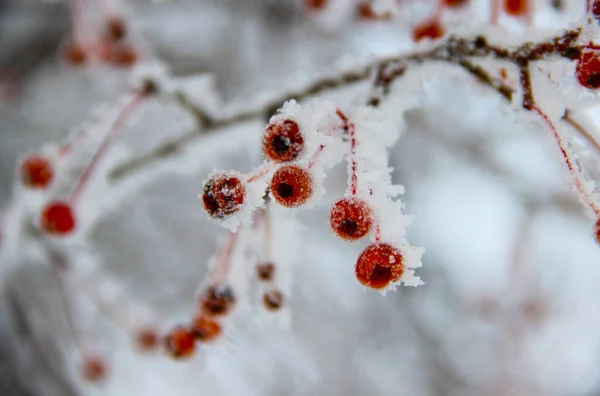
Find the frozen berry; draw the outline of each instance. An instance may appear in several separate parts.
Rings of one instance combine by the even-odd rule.
[[[202,200],[207,213],[212,217],[218,219],[222,219],[235,213],[242,208],[245,198],[245,187],[238,177],[231,175],[220,174],[210,178],[204,185]]]
[[[280,120],[268,126],[263,136],[263,151],[266,157],[274,161],[281,162],[295,161],[304,150],[304,139],[298,123],[293,120]]]
[[[42,229],[49,233],[59,235],[66,235],[74,231],[76,225],[76,221],[74,213],[70,204],[66,202],[58,201],[49,204],[45,207],[41,215],[40,224]]]
[[[149,327],[143,329],[139,331],[136,337],[136,341],[139,348],[146,351],[151,351],[157,348],[159,341],[160,337],[156,329]]]
[[[306,3],[307,8],[314,10],[318,10],[324,8],[327,4],[327,0],[305,0],[305,5]]]
[[[594,88],[592,89],[600,88],[600,51],[593,49],[586,49],[581,54],[576,65],[576,76],[581,85],[588,88]]]
[[[307,202],[313,193],[313,179],[309,171],[297,165],[282,165],[274,174],[270,186],[273,197],[280,205],[288,207],[295,207],[300,206]]]
[[[121,18],[116,17],[108,20],[106,27],[106,33],[109,39],[115,41],[119,41],[125,38],[127,34],[127,29],[125,21]]]
[[[395,282],[401,279],[404,272],[403,257],[401,251],[397,248],[387,243],[381,242],[377,242],[370,245],[362,252],[357,261],[355,272],[358,280],[365,286],[375,289],[383,289],[391,283]]]
[[[284,303],[284,295],[278,290],[273,290],[266,292],[263,296],[263,302],[266,308],[272,311],[275,311],[281,309]]]
[[[265,262],[267,263],[263,263],[256,266],[257,273],[259,280],[264,281],[270,281],[273,279],[275,270],[275,265],[271,262]]]
[[[168,354],[174,358],[178,359],[191,357],[195,351],[195,336],[193,331],[183,326],[178,326],[169,332],[164,341],[164,346]]]
[[[369,233],[371,229],[373,221],[371,208],[364,200],[354,197],[346,197],[336,202],[332,207],[330,214],[330,224],[334,232],[340,237],[347,240],[357,240],[363,237]]]
[[[392,15],[390,11],[387,11],[380,13],[375,12],[371,3],[365,2],[357,4],[356,11],[357,15],[360,19],[369,20],[388,20],[392,18]]]
[[[70,65],[75,66],[82,66],[87,62],[88,58],[87,54],[83,47],[79,44],[74,42],[69,42],[64,46],[63,51],[63,55],[65,59]]]
[[[451,8],[461,7],[462,6],[468,3],[469,0],[443,0],[443,4],[448,7]]]
[[[528,11],[529,4],[529,0],[505,0],[504,7],[507,13],[514,16],[521,16],[525,15]]]
[[[413,31],[413,37],[414,41],[420,41],[426,38],[433,40],[441,38],[445,33],[444,29],[437,20],[429,21],[417,26]]]
[[[594,228],[594,232],[596,240],[596,241],[600,246],[600,218],[599,218],[596,223]]]
[[[53,167],[49,160],[45,157],[40,155],[31,155],[24,160],[20,168],[21,180],[24,185],[30,188],[42,189],[47,187],[52,182],[54,175]]]
[[[107,365],[105,361],[102,357],[98,356],[89,356],[84,359],[82,370],[83,377],[86,381],[93,382],[97,382],[101,381],[106,378],[107,372]]]
[[[212,341],[220,336],[222,332],[221,325],[215,320],[202,315],[193,321],[192,330],[197,340],[204,342]]]
[[[203,313],[209,316],[220,316],[225,315],[230,312],[236,301],[233,291],[228,285],[213,285],[206,290],[201,297],[201,307]]]
[[[597,20],[600,19],[600,0],[594,0],[594,2],[592,6],[592,13]]]
[[[116,66],[123,67],[131,67],[138,61],[139,55],[135,48],[130,45],[118,45],[113,47],[110,51],[109,58],[109,62]]]

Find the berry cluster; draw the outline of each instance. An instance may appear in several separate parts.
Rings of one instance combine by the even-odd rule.
[[[130,67],[138,61],[139,53],[129,38],[129,31],[126,21],[120,16],[112,13],[105,16],[103,25],[97,26],[89,21],[90,14],[96,10],[79,7],[73,12],[74,26],[71,39],[64,45],[63,56],[67,63],[73,66],[82,66],[94,63],[106,64],[118,67]]]
[[[94,281],[84,278],[75,264],[80,258],[75,259],[67,244],[63,244],[63,239],[52,239],[48,237],[69,237],[79,230],[83,233],[81,220],[86,220],[85,216],[77,211],[83,192],[96,175],[97,167],[112,142],[124,128],[124,123],[146,98],[154,92],[144,87],[118,99],[116,104],[103,109],[61,146],[48,146],[42,151],[25,157],[18,168],[19,193],[24,197],[35,196],[32,200],[24,199],[22,205],[27,216],[32,215],[41,232],[33,234],[48,251],[49,261],[58,278],[68,319],[82,357],[81,374],[86,381],[95,382],[103,380],[109,371],[106,359],[99,352],[87,347],[83,329],[76,325],[81,312],[72,308],[80,304],[81,297],[76,293],[84,293],[127,332],[131,334],[137,347],[144,351],[156,350],[161,338],[156,328],[145,323],[141,326],[133,321],[135,308],[124,314],[126,298],[117,303],[103,295],[101,290],[105,290],[100,284],[104,278],[97,277]],[[23,231],[11,228],[4,231],[18,233]],[[114,283],[111,279],[109,289],[115,291]],[[95,154],[89,159],[89,150],[95,150]]]
[[[262,136],[262,151],[268,161],[255,172],[247,176],[231,172],[213,174],[205,183],[201,199],[206,211],[212,219],[220,220],[234,216],[246,208],[246,193],[257,180],[263,179],[273,170],[264,195],[283,207],[294,208],[306,205],[316,197],[316,192],[321,191],[320,180],[317,176],[320,172],[312,172],[333,157],[334,162],[346,157],[349,171],[349,184],[346,196],[335,202],[330,211],[329,222],[334,234],[347,241],[356,241],[371,235],[374,242],[366,248],[356,264],[356,277],[365,286],[385,292],[401,281],[405,273],[406,259],[397,245],[408,246],[401,238],[395,243],[383,242],[378,203],[383,201],[382,208],[389,204],[389,198],[379,196],[377,187],[368,182],[360,183],[363,174],[373,173],[368,159],[361,154],[356,125],[340,110],[326,105],[322,106],[329,113],[312,121],[310,107],[305,109],[293,102],[289,102],[271,119]],[[269,282],[272,278],[276,268],[274,263],[267,260],[257,265],[257,274],[260,281]],[[271,309],[279,308],[284,296],[274,288],[263,295],[265,305]],[[330,151],[340,151],[342,156],[331,156]],[[359,169],[359,164],[364,165],[365,169]],[[418,266],[413,263],[411,268]]]

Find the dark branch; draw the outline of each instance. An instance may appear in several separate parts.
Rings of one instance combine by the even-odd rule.
[[[470,39],[451,36],[437,46],[424,52],[418,52],[376,61],[357,70],[347,72],[335,77],[328,76],[320,79],[301,90],[286,93],[270,101],[259,109],[243,110],[231,117],[219,118],[190,102],[182,92],[175,95],[181,106],[190,111],[197,119],[199,128],[159,147],[150,153],[117,166],[108,174],[111,180],[116,181],[131,174],[147,165],[176,153],[185,145],[203,134],[215,129],[231,126],[249,120],[259,118],[266,120],[287,100],[292,99],[300,100],[326,91],[366,80],[373,75],[372,92],[366,104],[376,107],[389,94],[393,83],[404,75],[410,65],[437,61],[457,65],[472,75],[480,82],[492,88],[509,101],[513,100],[513,89],[492,77],[484,68],[474,63],[473,59],[484,58],[492,58],[509,62],[519,67],[521,85],[523,89],[523,107],[529,111],[534,104],[529,67],[529,63],[553,56],[558,56],[572,60],[578,58],[582,47],[575,44],[580,35],[581,29],[567,31],[562,35],[540,43],[526,43],[516,48],[504,48],[489,44],[485,37],[480,36]]]

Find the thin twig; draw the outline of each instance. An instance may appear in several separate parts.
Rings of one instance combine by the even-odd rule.
[[[108,175],[111,180],[116,181],[133,174],[144,167],[178,152],[181,148],[201,135],[214,129],[230,126],[253,119],[270,117],[282,103],[291,98],[301,100],[324,91],[363,81],[374,75],[372,84],[373,92],[366,104],[378,107],[383,97],[389,93],[391,84],[403,75],[410,64],[421,64],[427,62],[443,62],[459,66],[483,83],[491,87],[510,102],[512,99],[513,89],[499,81],[492,78],[487,71],[472,62],[475,58],[492,58],[510,62],[518,66],[522,72],[530,62],[545,59],[550,56],[558,56],[572,60],[578,57],[583,46],[575,44],[580,35],[581,29],[568,30],[562,35],[540,43],[527,42],[516,48],[504,48],[489,44],[485,37],[480,36],[470,39],[450,36],[441,44],[425,51],[410,53],[395,57],[379,59],[357,70],[345,72],[336,77],[329,76],[318,79],[303,89],[286,93],[270,101],[259,109],[246,109],[225,118],[220,118],[195,105],[181,92],[177,93],[176,97],[181,105],[193,113],[198,121],[200,128],[161,146],[150,153],[116,166]],[[524,109],[531,110],[529,99],[533,93],[524,92]]]

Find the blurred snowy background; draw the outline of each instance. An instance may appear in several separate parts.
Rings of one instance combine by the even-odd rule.
[[[297,213],[299,259],[289,303],[293,318],[289,330],[260,323],[248,313],[228,332],[229,346],[203,348],[192,362],[175,362],[162,355],[147,355],[135,350],[126,334],[100,314],[95,322],[96,337],[110,357],[110,376],[100,385],[86,384],[78,376],[76,348],[66,323],[60,297],[49,269],[24,250],[22,264],[6,274],[0,325],[0,395],[86,395],[236,395],[463,395],[600,395],[600,251],[593,238],[592,225],[571,190],[554,143],[531,116],[516,112],[499,96],[452,66],[434,65],[410,72],[394,88],[400,92],[430,72],[416,108],[403,115],[407,128],[392,153],[395,182],[406,185],[406,212],[416,217],[408,240],[427,249],[419,273],[426,285],[416,288],[403,288],[384,297],[359,285],[352,269],[363,244],[351,245],[337,241],[326,224],[329,205],[345,191],[345,167],[335,168],[328,178],[328,194],[319,208]],[[127,3],[126,14],[135,41],[148,57],[164,59],[177,76],[211,72],[225,101],[252,99],[257,92],[277,92],[285,99],[287,83],[333,70],[341,60],[350,63],[411,48],[410,28],[431,11],[431,2],[414,2],[413,16],[402,23],[355,21],[346,9],[328,17],[308,14],[300,2],[289,0],[175,0],[156,3],[142,1]],[[166,329],[190,315],[195,291],[226,231],[208,220],[197,199],[203,179],[214,167],[247,171],[260,162],[260,135],[267,119],[258,118],[198,137],[194,172],[161,176],[132,194],[120,206],[102,216],[90,242],[101,258],[104,270],[119,279],[133,297],[153,307],[160,314],[160,327]],[[86,118],[94,106],[123,94],[128,70],[106,67],[77,69],[67,66],[58,54],[69,33],[69,15],[65,3],[44,3],[34,0],[0,0],[0,203],[9,202],[18,156],[64,136]],[[118,144],[140,156],[177,135],[177,125],[192,125],[192,117],[172,100],[161,98],[148,101]],[[344,106],[364,102],[367,85],[362,83],[323,94]],[[540,0],[540,20],[564,24],[581,10],[569,1],[560,15]],[[590,167],[598,154],[591,152]]]

